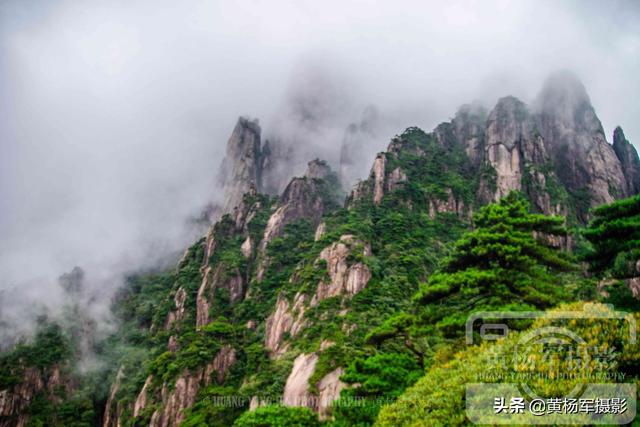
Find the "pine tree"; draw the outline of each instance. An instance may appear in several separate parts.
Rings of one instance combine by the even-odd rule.
[[[421,323],[434,327],[448,336],[455,336],[461,333],[469,312],[481,310],[531,310],[553,306],[566,298],[560,273],[572,270],[574,266],[569,255],[553,246],[554,236],[566,236],[563,218],[530,213],[527,201],[517,193],[513,192],[498,202],[484,207],[474,216],[474,229],[457,241],[450,255],[445,259],[443,267],[423,285],[416,296],[416,300],[421,306]]]
[[[584,235],[594,248],[586,257],[592,272],[601,277],[609,276],[613,278],[624,279],[629,279],[640,276],[640,211],[640,195],[599,207],[594,212],[594,218],[584,232]]]

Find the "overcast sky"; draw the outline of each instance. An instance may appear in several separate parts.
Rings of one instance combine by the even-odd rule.
[[[42,304],[57,304],[56,277],[76,265],[83,266],[92,285],[110,294],[123,270],[154,264],[158,258],[187,245],[193,237],[185,233],[184,221],[218,196],[214,178],[227,139],[239,114],[259,118],[266,134],[287,115],[287,102],[296,90],[324,96],[329,118],[324,125],[333,129],[321,143],[338,151],[343,125],[357,119],[363,108],[373,103],[392,124],[372,146],[372,151],[381,150],[390,136],[413,124],[429,129],[453,116],[458,105],[478,99],[490,106],[497,97],[511,94],[531,102],[549,72],[566,67],[576,72],[585,84],[610,141],[614,126],[621,125],[632,143],[640,142],[640,1],[388,1],[382,5],[363,1],[54,1],[6,0],[0,3],[0,290],[22,289]],[[8,314],[6,291],[0,313]]]

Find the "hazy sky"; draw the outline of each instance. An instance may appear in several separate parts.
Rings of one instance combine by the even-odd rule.
[[[563,67],[574,70],[584,82],[610,141],[614,126],[621,125],[632,143],[640,142],[640,1],[391,1],[380,4],[362,1],[54,1],[6,0],[0,3],[0,290],[12,290],[0,300],[0,315],[8,316],[7,296],[19,288],[42,303],[55,305],[59,296],[54,278],[76,265],[84,266],[92,286],[109,295],[126,269],[152,265],[161,257],[188,244],[193,237],[185,233],[184,219],[218,196],[214,178],[229,134],[239,114],[259,118],[266,135],[287,120],[287,102],[300,91],[320,98],[327,118],[322,124],[328,129],[320,143],[337,152],[343,127],[358,118],[365,105],[375,104],[391,125],[379,141],[372,141],[372,152],[383,148],[387,139],[411,124],[429,129],[453,116],[458,105],[478,98],[490,107],[497,97],[512,94],[530,102],[548,73]]]

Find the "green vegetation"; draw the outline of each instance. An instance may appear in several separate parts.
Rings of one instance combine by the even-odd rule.
[[[640,196],[636,196],[597,208],[594,212],[594,217],[583,234],[591,245],[583,257],[590,265],[590,269],[601,282],[608,301],[618,307],[629,310],[640,311],[640,303],[636,296],[640,280]]]
[[[336,203],[341,194],[334,174],[325,180],[305,178],[305,184],[320,192],[325,210],[323,217],[325,232],[315,239],[316,224],[305,217],[291,222],[265,247],[260,245],[268,221],[278,202],[265,195],[245,194],[243,205],[248,223],[239,225],[230,214],[216,222],[209,240],[215,248],[205,260],[206,238],[195,242],[175,268],[132,275],[114,300],[112,310],[119,322],[117,330],[92,348],[104,368],[81,375],[71,369],[79,358],[76,329],[47,322],[33,339],[0,356],[0,389],[10,389],[23,382],[25,369],[34,368],[46,376],[57,366],[72,387],[60,387],[54,399],[46,389],[37,393],[25,411],[32,425],[98,425],[112,390],[111,413],[119,413],[122,426],[147,425],[166,397],[180,386],[179,378],[193,375],[198,382],[194,405],[184,411],[182,426],[282,426],[459,425],[468,423],[464,409],[464,385],[488,370],[487,364],[496,342],[465,347],[462,337],[469,314],[485,310],[515,311],[564,309],[612,310],[584,300],[605,301],[632,312],[640,309],[629,295],[628,281],[637,278],[640,253],[640,196],[594,210],[592,223],[574,242],[577,254],[589,263],[594,278],[586,276],[571,254],[563,250],[567,241],[566,219],[531,212],[526,198],[537,192],[547,192],[553,203],[577,203],[582,215],[586,205],[549,176],[551,165],[527,169],[522,183],[527,195],[512,193],[497,203],[481,206],[480,184],[494,186],[496,170],[487,165],[474,165],[455,138],[452,125],[442,125],[437,136],[412,127],[394,139],[386,158],[386,175],[407,176],[385,187],[381,203],[373,203],[371,180],[362,185],[362,194],[343,208]],[[316,353],[319,359],[308,382],[309,393],[318,394],[319,382],[328,374],[342,368],[345,387],[333,405],[330,419],[321,422],[311,409],[270,405],[248,412],[248,401],[275,402],[281,397],[296,355]],[[623,343],[624,328],[610,323],[598,329],[580,323],[573,325],[594,343],[602,342],[625,351],[615,370],[636,382],[638,350]],[[316,291],[336,276],[320,253],[343,244],[345,257],[339,266],[341,273],[357,266],[364,287],[353,294],[345,291],[321,300]],[[265,346],[268,323],[278,299],[288,303],[286,324],[301,320],[299,330],[285,332],[277,354],[270,353]],[[550,323],[552,310],[545,319],[512,323],[514,333],[499,344],[509,350],[522,334]],[[207,324],[196,329],[196,301],[205,270],[209,273],[205,295],[209,308]],[[234,350],[233,364],[221,380],[209,367],[223,348]],[[147,379],[147,405],[134,419],[132,407]],[[608,299],[599,297],[596,280],[610,280]],[[568,383],[534,384],[550,393],[565,389]],[[533,188],[532,173],[546,174],[546,188]],[[230,282],[241,283],[243,298],[232,299]],[[302,317],[292,308],[295,300],[304,301]],[[184,295],[184,307],[175,307]],[[509,366],[499,373],[512,373]]]
[[[550,242],[554,236],[566,236],[562,218],[528,213],[528,203],[516,193],[512,193],[498,202],[482,208],[474,217],[474,230],[467,233],[456,243],[452,252],[444,261],[441,269],[430,277],[427,283],[422,285],[415,298],[422,307],[420,315],[422,323],[448,337],[460,336],[469,313],[484,310],[520,311],[549,307],[567,299],[567,293],[563,286],[560,273],[570,271],[574,267],[567,255],[552,247]]]
[[[42,370],[65,361],[70,355],[71,350],[69,341],[59,326],[55,324],[48,323],[44,317],[40,321],[41,325],[37,331],[32,343],[22,343],[17,345],[11,352],[0,355],[0,389],[9,388],[19,383],[23,374],[24,368],[29,367]]]
[[[498,382],[500,378],[510,378],[519,373],[529,373],[533,366],[515,363],[515,347],[527,331],[523,332],[510,334],[508,338],[496,344],[486,342],[480,345],[472,346],[458,353],[450,360],[433,368],[393,404],[383,408],[377,420],[376,426],[394,426],[409,425],[432,426],[453,426],[470,424],[465,415],[465,388],[467,384],[481,382]],[[554,324],[554,313],[562,314],[565,310],[585,312],[587,319],[571,320],[570,329],[586,340],[587,345],[594,346],[614,347],[623,357],[614,369],[596,364],[587,364],[579,365],[579,371],[574,373],[578,379],[585,378],[598,372],[618,372],[631,360],[637,359],[640,355],[637,344],[630,344],[627,339],[629,331],[619,319],[608,319],[594,329],[592,320],[589,315],[611,315],[611,308],[600,304],[575,303],[559,307],[534,323],[529,331],[533,331]],[[576,385],[576,379],[563,379],[551,380],[547,377],[535,377],[527,383],[544,396],[563,396]],[[538,373],[557,369],[561,372],[568,372],[569,359],[544,359],[545,348],[541,344],[527,347],[529,356],[538,362],[535,367]],[[505,358],[505,363],[496,363],[496,347]],[[627,381],[638,381],[634,378],[627,377]],[[559,367],[553,363],[566,364]]]
[[[308,408],[292,407],[278,406],[274,405],[257,408],[256,411],[246,412],[240,417],[236,421],[233,425],[236,427],[311,427],[320,426],[317,415]]]
[[[640,195],[597,208],[594,212],[594,218],[590,223],[588,228],[584,231],[584,235],[593,246],[592,252],[585,258],[591,264],[591,271],[601,276],[609,276],[621,279],[632,278],[640,275],[640,270],[636,264],[640,258]]]

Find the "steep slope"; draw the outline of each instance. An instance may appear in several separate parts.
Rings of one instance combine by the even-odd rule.
[[[460,219],[445,212],[444,203],[436,210],[420,198],[428,192],[419,167],[411,167],[403,153],[420,152],[420,165],[436,170],[439,163],[453,162],[454,154],[446,152],[444,158],[429,151],[441,149],[432,137],[414,128],[399,137],[392,144],[395,154],[389,153],[394,168],[406,168],[407,179],[423,190],[393,188],[379,201],[363,195],[350,210],[341,209],[335,204],[337,180],[325,163],[317,161],[311,162],[305,177],[293,179],[282,195],[276,201],[249,191],[232,215],[225,215],[212,229],[207,237],[189,250],[179,265],[173,290],[155,315],[147,333],[152,344],[151,354],[158,354],[147,368],[149,374],[145,380],[122,377],[113,389],[105,425],[126,425],[134,419],[139,423],[162,426],[199,419],[228,420],[249,407],[282,398],[286,404],[307,406],[328,417],[331,403],[345,386],[339,379],[350,359],[373,351],[364,349],[365,337],[370,329],[406,305],[421,279],[425,278],[437,259],[441,242],[450,241],[465,225]],[[206,406],[206,399],[230,395],[245,397],[238,408]],[[447,177],[464,180],[453,166]],[[417,234],[408,231],[416,228],[423,231]],[[398,211],[406,212],[406,216],[398,216]]]

